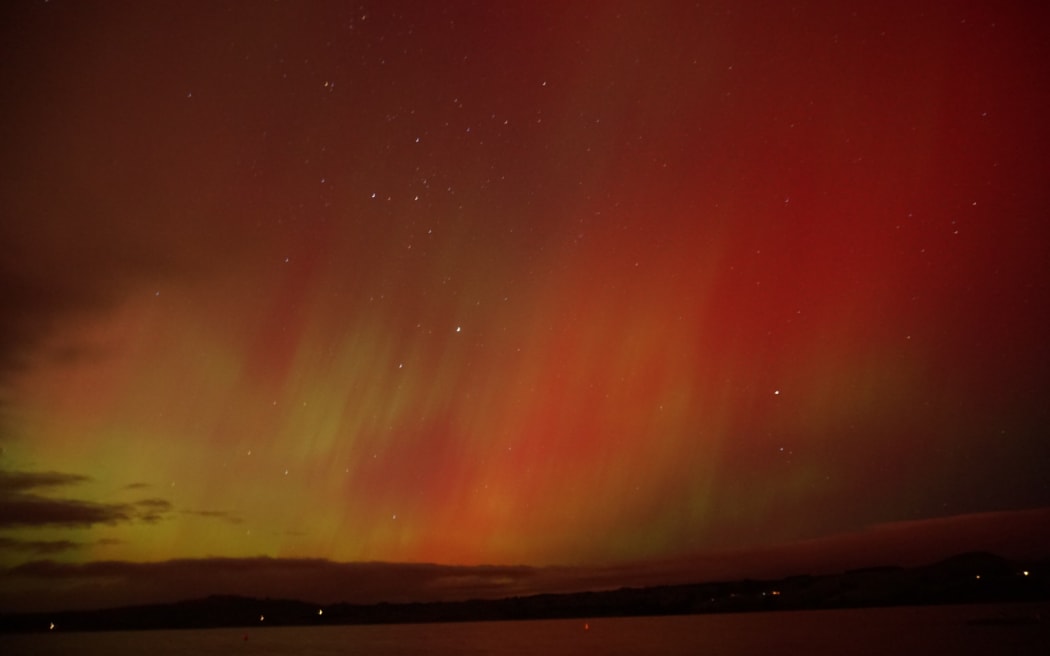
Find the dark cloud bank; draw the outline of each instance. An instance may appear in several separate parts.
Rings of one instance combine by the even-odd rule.
[[[55,488],[75,486],[90,480],[87,476],[56,472],[10,472],[0,471],[0,529],[49,526],[80,528],[101,524],[114,524],[137,521],[152,523],[162,520],[173,508],[165,499],[149,498],[127,503],[100,503],[71,498],[55,498],[41,494]]]

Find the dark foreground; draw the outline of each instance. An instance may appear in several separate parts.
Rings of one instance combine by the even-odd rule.
[[[622,589],[610,591],[538,595],[495,600],[371,605],[342,604],[320,605],[300,601],[218,596],[184,602],[97,610],[0,615],[0,632],[180,629],[259,626],[301,626],[355,624],[384,624],[676,615],[783,610],[810,610],[872,607],[1050,601],[1050,563],[1016,563],[988,554],[965,554],[922,568],[882,567],[824,576],[797,576],[771,581],[740,581]],[[1007,621],[1039,623],[1046,622],[1042,616],[1022,617]],[[982,620],[992,624],[1001,621],[993,617]]]
[[[231,654],[279,656],[376,656],[484,654],[490,656],[577,656],[585,653],[606,656],[768,656],[773,653],[782,656],[928,656],[932,655],[979,656],[1006,654],[1013,656],[1045,656],[1050,639],[1050,623],[1031,621],[1048,613],[1050,603],[1034,603],[907,607],[612,618],[339,626],[299,626],[140,631],[20,633],[0,635],[0,653],[41,656],[114,656],[145,653],[154,656],[227,656]]]

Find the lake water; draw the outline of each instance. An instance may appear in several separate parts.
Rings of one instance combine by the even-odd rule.
[[[1050,650],[1050,604],[1012,604],[1004,605],[813,611],[637,618],[369,626],[289,627],[168,631],[33,634],[0,636],[0,653],[11,656],[147,654],[151,656],[182,655],[353,655],[386,656],[409,654],[492,656],[526,655],[559,656],[574,654],[618,655],[763,656],[774,654],[835,655],[911,655],[950,654],[954,656],[1000,654],[1045,656]],[[1042,622],[1025,621],[1041,616]]]

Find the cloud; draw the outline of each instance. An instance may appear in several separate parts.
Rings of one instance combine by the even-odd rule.
[[[134,517],[134,507],[129,504],[107,504],[68,499],[50,499],[33,495],[24,494],[0,496],[0,528],[27,526],[61,525],[75,527],[83,527],[99,524],[113,524],[131,521]]]
[[[14,538],[0,536],[0,551],[26,552],[36,555],[51,555],[79,549],[83,547],[82,543],[66,540],[22,540]]]
[[[0,472],[0,528],[48,526],[85,527],[100,524],[110,525],[136,521],[155,523],[165,518],[173,508],[167,500],[153,498],[131,503],[103,503],[71,498],[51,498],[35,493],[42,489],[73,486],[89,481],[88,477],[76,474],[53,472],[5,472]]]
[[[132,504],[136,512],[135,519],[148,523],[156,523],[166,518],[173,508],[171,503],[165,500],[153,498],[141,500]]]
[[[99,201],[97,194],[76,192],[38,196],[42,178],[32,175],[32,165],[19,172],[20,182],[13,183],[29,195],[0,194],[0,215],[22,219],[0,222],[0,240],[12,255],[0,261],[0,371],[0,427],[9,439],[20,434],[8,408],[15,404],[13,390],[25,371],[42,368],[60,368],[112,358],[119,345],[78,334],[77,326],[111,312],[137,288],[172,275],[164,242],[153,237],[150,230],[128,231],[122,222],[126,216],[110,207],[112,199]]]
[[[20,493],[35,489],[68,486],[90,481],[90,478],[82,475],[56,472],[12,472],[0,470],[0,494]]]
[[[0,266],[0,313],[8,319],[0,323],[0,395],[5,394],[8,378],[32,365],[34,357],[42,344],[55,331],[55,327],[68,321],[114,305],[113,299],[100,282],[91,277],[88,283],[72,274],[61,277],[51,276],[24,262]],[[90,349],[89,345],[70,345],[59,350],[58,359],[67,361],[81,357],[80,351]],[[12,232],[0,230],[0,236],[13,238]],[[56,270],[79,270],[72,267],[55,267]],[[91,271],[88,266],[79,271]]]
[[[231,524],[242,524],[244,520],[238,515],[229,511],[211,510],[183,510],[180,514],[221,520]]]

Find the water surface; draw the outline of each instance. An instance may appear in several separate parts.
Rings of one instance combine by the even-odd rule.
[[[212,655],[352,655],[387,656],[411,654],[482,656],[600,654],[616,656],[641,655],[768,656],[772,653],[817,656],[852,654],[861,656],[950,654],[958,656],[1001,654],[1046,656],[1050,642],[1050,604],[993,605],[784,612],[664,617],[368,626],[283,627],[203,630],[37,634],[0,636],[0,653],[17,656],[146,654],[156,656],[181,654]]]

